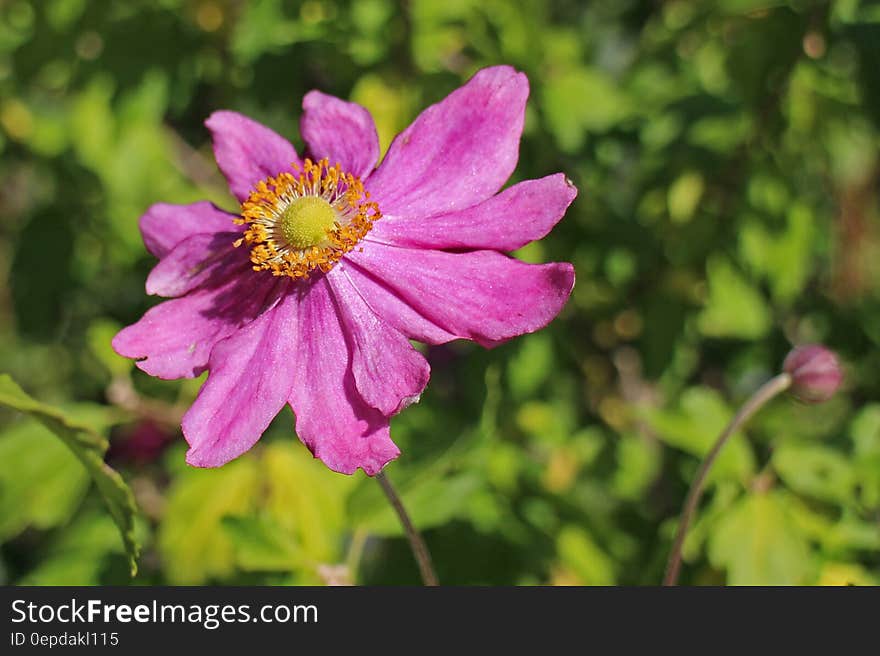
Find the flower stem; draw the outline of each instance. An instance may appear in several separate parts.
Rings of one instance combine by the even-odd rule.
[[[414,526],[394,487],[383,472],[379,472],[375,477],[398,516],[400,520],[419,568],[424,585],[429,586],[437,586],[439,583],[433,567],[431,557],[427,547],[421,535]]]
[[[731,436],[770,400],[790,387],[792,380],[788,373],[782,373],[773,378],[760,387],[744,404],[724,429],[705,458],[690,488],[684,504],[674,542],[670,554],[663,583],[664,586],[675,586],[677,582],[682,560],[682,550],[688,528],[701,498],[705,481],[714,462]]]

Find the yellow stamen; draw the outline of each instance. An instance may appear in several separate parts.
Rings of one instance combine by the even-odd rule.
[[[329,271],[343,255],[353,249],[370,230],[374,222],[382,217],[377,204],[368,200],[369,196],[358,177],[343,172],[338,164],[330,168],[327,158],[314,163],[307,158],[299,175],[284,172],[259,182],[241,207],[241,216],[235,223],[248,225],[241,239],[234,242],[236,247],[246,244],[251,247],[250,258],[255,271],[267,270],[278,276],[288,276],[296,279],[307,278],[314,269]]]

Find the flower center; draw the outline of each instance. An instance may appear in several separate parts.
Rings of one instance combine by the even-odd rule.
[[[281,234],[286,242],[292,247],[302,249],[317,246],[327,238],[327,234],[336,222],[336,214],[330,204],[321,197],[311,196],[305,196],[293,200],[281,214],[280,223]]]
[[[284,172],[259,182],[241,206],[241,215],[235,222],[249,227],[234,244],[237,248],[243,244],[251,248],[250,258],[255,271],[266,270],[277,276],[287,276],[297,279],[307,278],[315,268],[327,272],[348,252],[358,244],[381,216],[377,203],[368,200],[369,196],[358,177],[342,171],[339,165],[330,167],[326,158],[315,163],[306,158],[300,174]]]

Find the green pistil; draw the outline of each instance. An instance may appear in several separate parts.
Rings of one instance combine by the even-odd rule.
[[[291,246],[298,249],[305,249],[322,244],[326,239],[328,231],[333,228],[336,218],[336,213],[328,202],[322,198],[313,196],[305,196],[294,200],[284,211],[281,217],[280,224],[281,233],[285,241]]]

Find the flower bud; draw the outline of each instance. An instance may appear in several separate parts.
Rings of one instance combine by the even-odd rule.
[[[807,403],[821,403],[830,399],[841,385],[843,375],[841,367],[836,355],[831,351],[820,345],[802,345],[794,348],[788,355],[783,364],[783,371],[791,376],[792,382],[790,390],[793,395],[800,400]]]

